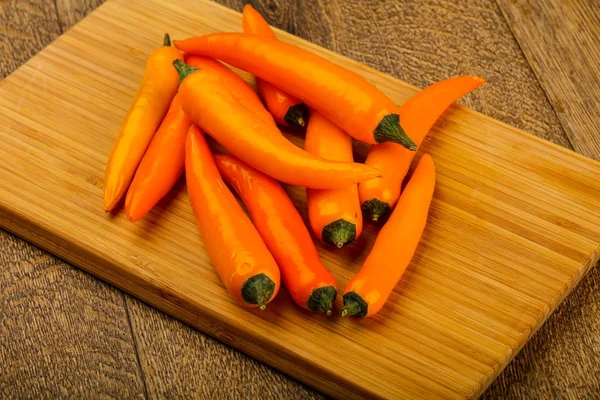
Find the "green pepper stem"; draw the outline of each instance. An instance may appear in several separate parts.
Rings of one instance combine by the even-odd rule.
[[[374,138],[377,143],[382,143],[390,141],[400,145],[411,151],[416,151],[418,147],[416,143],[409,137],[401,126],[398,114],[389,114],[384,116],[374,131]]]
[[[314,289],[309,298],[307,302],[307,307],[312,311],[319,312],[323,313],[327,315],[331,315],[331,311],[337,295],[337,292],[334,286],[328,285],[330,286],[325,286]]]
[[[344,303],[344,307],[341,313],[341,316],[352,316],[365,317],[368,312],[368,305],[364,299],[360,295],[353,291],[346,293],[343,297]]]
[[[181,60],[177,59],[173,61],[173,65],[179,74],[180,84],[192,73],[198,70],[198,69],[192,66],[188,65]]]
[[[243,300],[250,304],[256,304],[262,310],[266,309],[266,305],[273,295],[275,288],[275,284],[266,274],[262,273],[248,278],[244,283],[241,290]]]
[[[171,45],[171,41],[170,37],[168,33],[165,33],[163,41],[163,46],[170,47]]]
[[[351,300],[346,303],[341,313],[341,316],[352,316],[358,314],[360,311],[360,306],[358,302],[354,300]]]
[[[305,103],[300,103],[289,107],[284,117],[285,122],[292,126],[299,126],[304,127],[308,121],[309,115],[309,110]]]
[[[361,207],[365,217],[369,218],[374,222],[376,222],[387,216],[390,213],[391,209],[390,205],[386,202],[381,201],[376,198],[374,198],[364,202]]]
[[[341,248],[346,245],[354,242],[356,235],[356,225],[343,219],[339,219],[323,227],[322,235],[323,242]]]

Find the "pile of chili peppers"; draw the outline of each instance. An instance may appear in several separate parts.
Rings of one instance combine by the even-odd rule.
[[[363,218],[384,223],[362,268],[345,286],[341,314],[368,317],[380,311],[411,261],[424,230],[435,185],[436,174],[432,157],[424,153],[404,190],[400,190],[419,145],[442,113],[459,98],[485,83],[483,77],[463,76],[441,81],[420,92],[400,106],[361,76],[308,51],[280,41],[260,14],[248,4],[243,11],[243,33],[218,33],[172,42],[169,37],[148,58],[145,75],[117,138],[106,169],[104,184],[104,208],[112,212],[125,196],[125,213],[132,222],[143,218],[171,189],[185,170],[189,198],[206,248],[225,287],[241,305],[263,309],[278,293],[281,278],[295,303],[308,310],[330,315],[338,292],[335,278],[322,263],[306,224],[278,181],[307,188],[308,217],[314,236],[326,244],[340,248],[352,243],[362,232]],[[297,147],[283,136],[279,127],[305,128],[304,149]],[[352,138],[372,145],[364,163],[353,162]],[[254,74],[258,93],[222,62]],[[205,139],[205,133],[217,141],[230,154],[213,154]],[[247,216],[232,192],[240,197],[252,219]]]

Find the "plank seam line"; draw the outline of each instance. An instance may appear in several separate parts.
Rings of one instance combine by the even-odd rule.
[[[570,149],[579,153],[575,148],[573,140],[569,134],[561,117],[560,118],[546,88],[542,82],[538,73],[533,67],[530,58],[524,50],[521,42],[509,22],[509,17],[500,4],[498,0],[494,0],[501,13],[509,31],[517,44],[523,57],[527,62],[529,68],[533,74],[551,108],[553,113],[557,120],[563,134],[570,146]]]
[[[123,299],[123,303],[125,310],[127,322],[129,326],[130,330],[135,353],[137,362],[140,372],[144,389],[144,394],[146,399],[150,399],[150,397],[147,384],[145,371],[142,364],[140,354],[139,348],[133,326],[129,308],[129,304],[126,297],[128,296],[128,294],[120,290]]]
[[[61,35],[64,34],[64,30],[63,29],[57,2],[57,0],[55,0],[53,1],[54,5],[55,13],[59,30]],[[46,46],[43,47],[47,47],[47,44]]]

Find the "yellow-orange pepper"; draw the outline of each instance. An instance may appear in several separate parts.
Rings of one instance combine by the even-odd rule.
[[[136,170],[161,122],[169,109],[170,104],[178,89],[179,81],[177,72],[173,69],[172,64],[175,59],[182,59],[181,53],[171,45],[169,36],[165,33],[164,46],[152,52],[147,61],[144,77],[119,133],[107,164],[104,180],[104,208],[107,212],[113,210],[127,190]]]

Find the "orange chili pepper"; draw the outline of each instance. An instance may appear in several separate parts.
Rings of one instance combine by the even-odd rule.
[[[186,180],[190,200],[205,247],[222,282],[236,300],[243,306],[264,308],[277,294],[280,286],[280,273],[276,263],[256,229],[220,176],[211,153],[202,133],[197,126],[191,125],[186,142]]]
[[[281,90],[263,79],[256,78],[256,86],[268,109],[278,123],[287,126],[305,126],[308,119],[309,113],[308,107],[300,100]],[[268,24],[261,15],[249,4],[244,6],[242,17],[243,32],[272,40],[277,40],[276,36]]]
[[[297,304],[307,310],[331,314],[331,309],[337,294],[337,286],[334,278],[321,262],[313,241],[301,217],[290,199],[278,182],[232,156],[226,155],[215,155],[215,161],[222,178],[233,187],[240,196],[249,212],[258,231],[280,267],[281,274],[286,287],[292,298]]]
[[[210,69],[196,70],[178,60],[174,63],[180,72],[183,81],[180,88],[182,107],[192,121],[205,130],[230,152],[243,161],[266,174],[289,184],[314,188],[323,188],[342,187],[378,176],[378,171],[363,164],[329,161],[312,155],[289,142],[277,128],[266,123],[245,106],[223,85],[221,77]]]
[[[362,233],[362,217],[357,184],[352,184],[344,188],[323,190],[307,189],[307,200],[309,220],[315,235],[326,244],[334,245],[340,248],[347,244],[351,243]],[[328,159],[338,161],[353,161],[352,140],[349,136],[319,113],[313,111],[310,118],[306,132],[305,141],[305,149],[312,154]]]
[[[237,33],[217,33],[174,42],[176,47],[187,53],[201,55],[221,60],[236,67],[247,71],[275,85],[303,101],[310,107],[315,109],[356,139],[368,143],[396,142],[411,150],[416,150],[417,146],[405,133],[400,124],[396,106],[392,100],[361,76],[319,56],[290,44],[262,38],[257,36]]]
[[[127,190],[137,168],[162,120],[167,112],[178,87],[178,79],[177,74],[172,68],[173,61],[181,58],[180,51],[170,46],[170,37],[165,33],[164,46],[152,52],[147,61],[144,77],[119,133],[107,164],[104,180],[104,208],[107,212],[113,210]]]
[[[395,205],[400,195],[402,182],[407,172],[415,154],[393,143],[385,143],[371,147],[365,164],[375,167],[382,173],[382,177],[363,182],[359,186],[359,194],[364,214],[375,221],[387,215]],[[462,76],[438,82],[421,91],[399,108],[399,113],[403,128],[419,146],[436,121],[445,110],[458,99],[483,84],[485,80],[481,77],[469,76]]]
[[[259,97],[253,89],[236,73],[221,63],[213,59],[199,56],[185,55],[184,59],[187,64],[198,69],[211,69],[217,72],[221,75],[223,85],[246,107],[250,109],[262,119],[265,123],[276,126],[273,116],[266,110]]]
[[[174,185],[184,169],[185,159],[185,141],[191,121],[181,108],[180,96],[177,94],[173,100],[170,109],[155,135],[140,164],[126,196],[125,207],[126,214],[130,220],[137,221],[149,212],[161,198],[165,196]],[[186,56],[185,59],[197,68],[212,69],[221,75],[223,82],[232,93],[236,94],[242,103],[262,118],[265,122],[275,126],[273,118],[265,109],[255,92],[241,77],[218,61],[198,56]]]
[[[344,292],[344,308],[341,315],[355,315],[361,317],[368,317],[377,313],[384,305],[393,289],[401,278],[413,257],[425,227],[429,209],[435,185],[435,168],[432,158],[426,153],[421,159],[414,173],[401,196],[397,206],[378,235],[373,247],[362,268],[347,285]]]
[[[177,93],[172,102],[168,112],[151,142],[137,170],[127,193],[125,204],[125,211],[128,218],[132,221],[137,221],[145,215],[169,192],[183,172],[185,160],[185,142],[188,130],[191,125],[191,121],[181,108],[180,97]]]

